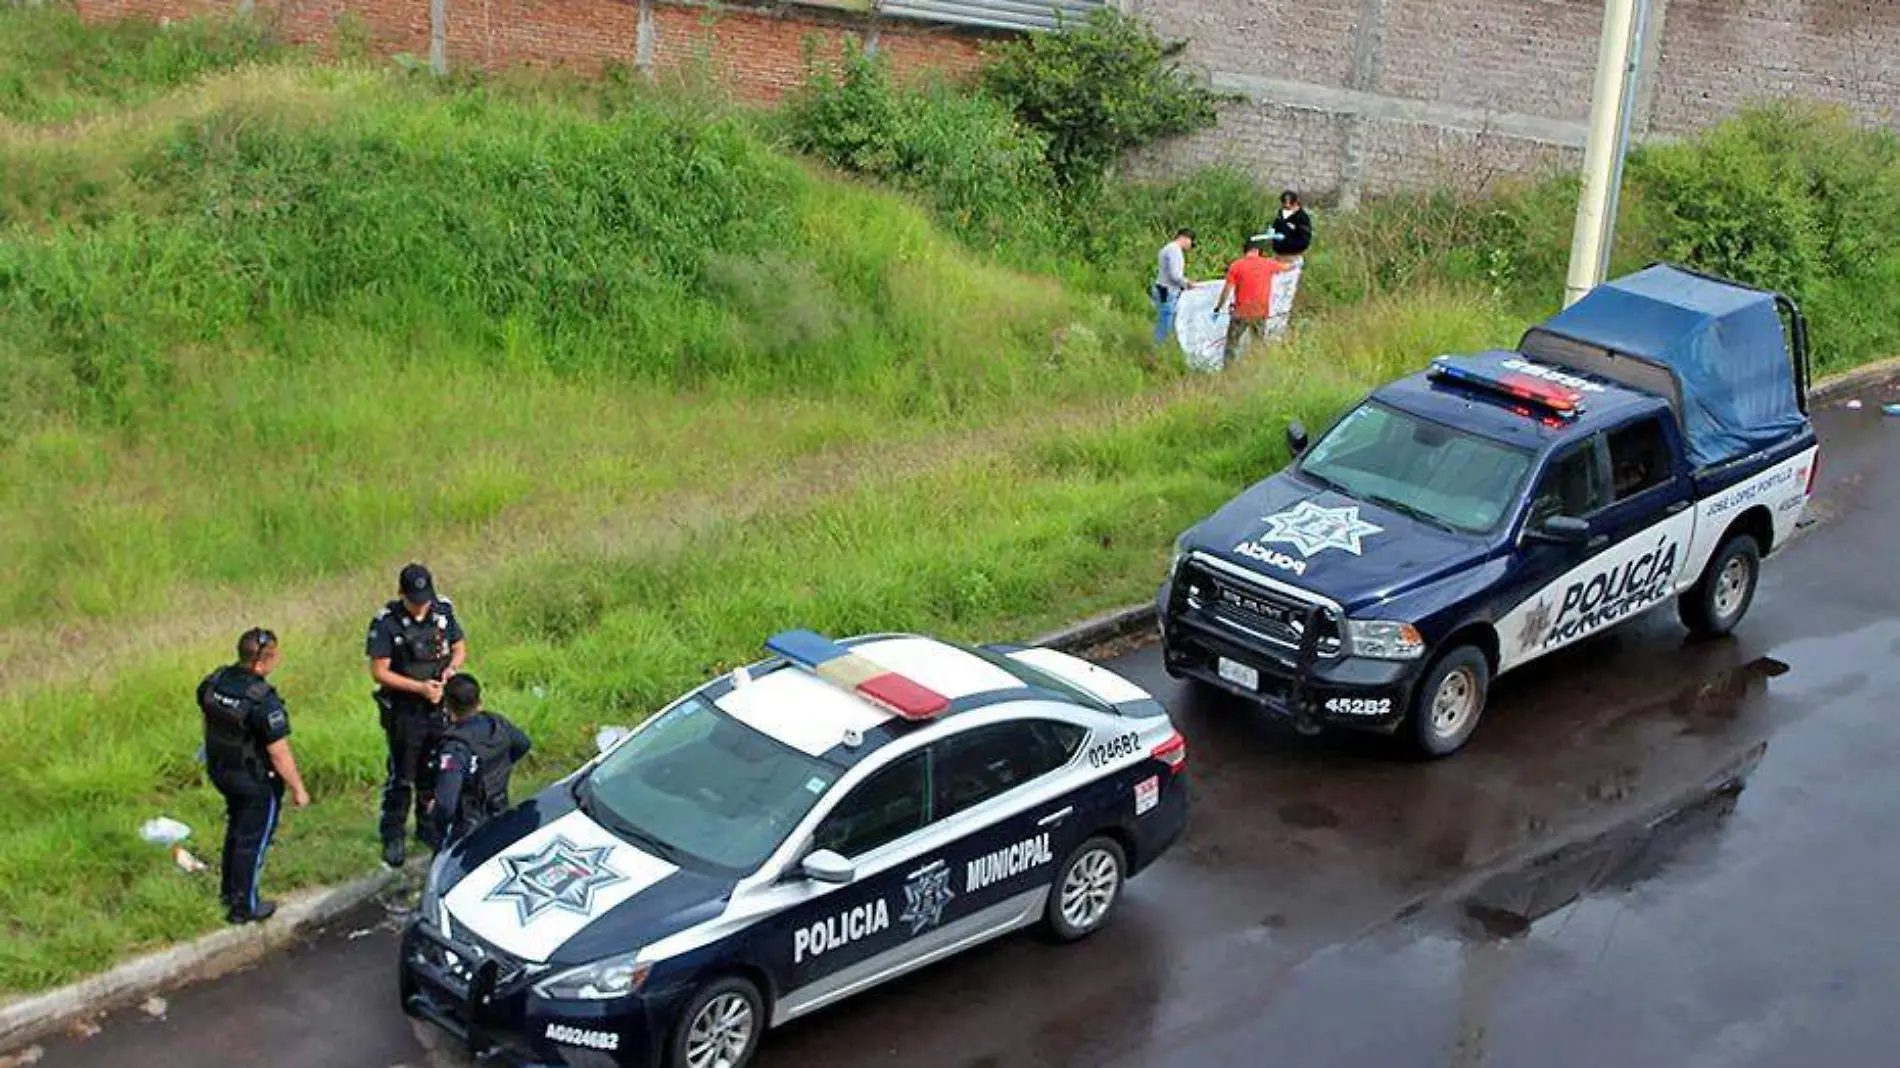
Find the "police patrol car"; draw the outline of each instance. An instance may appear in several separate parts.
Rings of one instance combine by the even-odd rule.
[[[1005,646],[967,647],[916,635],[875,635],[839,641],[796,630],[767,641],[773,657],[719,678],[680,698],[569,777],[479,829],[437,858],[401,947],[402,1007],[460,1036],[477,1055],[528,1064],[735,1068],[748,1062],[765,1030],[1001,934],[1041,922],[1060,941],[1086,937],[1110,919],[1126,879],[1162,855],[1187,821],[1186,746],[1160,703],[1118,675],[1054,650]]]
[[[1407,735],[1427,756],[1443,756],[1462,747],[1479,721],[1492,678],[1656,606],[1674,602],[1690,631],[1717,636],[1737,626],[1752,601],[1762,559],[1788,542],[1807,504],[1819,465],[1819,445],[1807,416],[1806,321],[1786,297],[1659,264],[1601,287],[1524,336],[1517,350],[1439,357],[1426,371],[1386,384],[1349,412],[1310,448],[1296,423],[1287,435],[1298,462],[1255,485],[1181,536],[1159,603],[1166,669],[1249,698],[1311,731],[1331,726]]]

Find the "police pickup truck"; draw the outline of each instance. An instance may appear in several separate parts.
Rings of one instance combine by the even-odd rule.
[[[1429,758],[1463,747],[1480,720],[1493,678],[1670,600],[1691,632],[1719,636],[1737,625],[1751,605],[1762,560],[1792,536],[1812,489],[1821,454],[1807,414],[1808,361],[1804,318],[1787,297],[1658,264],[1599,287],[1524,336],[1517,350],[1439,357],[1426,370],[1378,388],[1310,445],[1297,421],[1287,431],[1296,459],[1181,535],[1158,603],[1167,671],[1218,687],[1290,717],[1304,733],[1335,727],[1401,734]]]

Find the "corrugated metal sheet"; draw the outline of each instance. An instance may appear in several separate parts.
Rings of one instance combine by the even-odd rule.
[[[884,15],[928,21],[1010,30],[1052,30],[1056,28],[1058,13],[1064,21],[1073,24],[1087,17],[1090,12],[1106,6],[1101,0],[879,0],[878,11]]]

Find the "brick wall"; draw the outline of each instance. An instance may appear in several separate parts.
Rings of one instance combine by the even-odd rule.
[[[642,0],[446,0],[443,37],[448,68],[562,67],[592,73],[612,63],[665,75],[704,71],[743,99],[772,102],[803,81],[807,52],[819,60],[838,57],[848,36],[888,54],[900,73],[966,73],[978,67],[986,35],[840,10],[790,4],[756,7]],[[276,20],[290,40],[331,46],[342,32],[366,33],[371,47],[383,55],[404,52],[426,57],[431,45],[430,0],[254,0],[259,14]],[[178,18],[235,8],[233,0],[77,0],[85,18],[149,17]],[[642,46],[642,22],[649,30]]]

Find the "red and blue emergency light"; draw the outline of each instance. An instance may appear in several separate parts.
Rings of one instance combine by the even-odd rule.
[[[948,698],[904,676],[892,671],[820,634],[809,630],[794,630],[777,634],[765,641],[766,648],[834,685],[850,690],[908,720],[928,719],[944,711],[949,705]]]
[[[1433,377],[1475,387],[1538,406],[1565,421],[1575,420],[1582,410],[1583,394],[1558,383],[1521,373],[1438,357],[1430,367]]]

